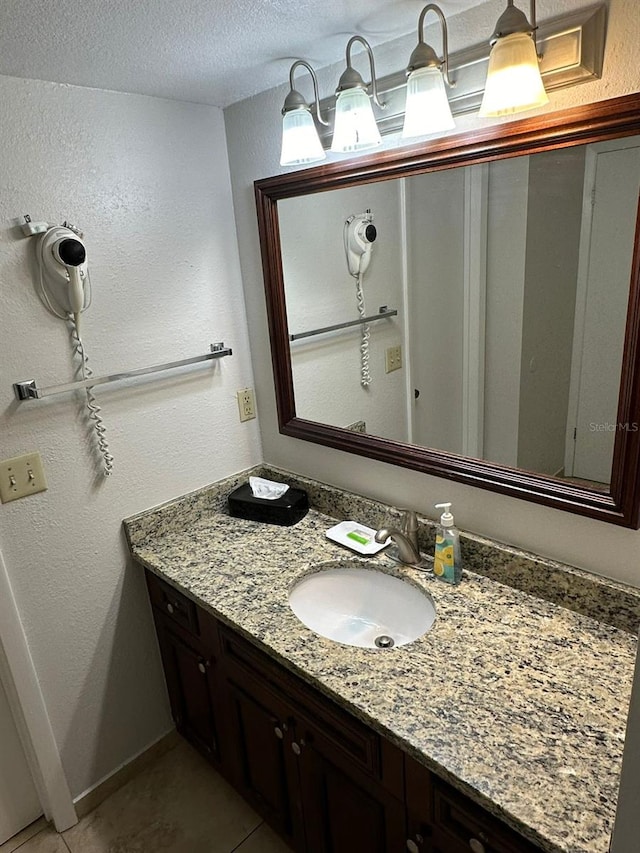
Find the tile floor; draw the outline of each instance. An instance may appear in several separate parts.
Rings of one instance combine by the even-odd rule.
[[[0,853],[144,853],[290,853],[289,849],[231,787],[185,742],[180,740],[178,744],[105,800],[75,826],[59,835],[41,820],[0,847]]]

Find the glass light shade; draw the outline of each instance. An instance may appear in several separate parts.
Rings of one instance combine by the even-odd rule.
[[[304,165],[325,159],[326,155],[321,143],[311,114],[308,109],[303,107],[284,112],[282,128],[282,143],[280,165]]]
[[[360,151],[375,147],[381,143],[381,137],[375,119],[369,96],[362,88],[352,88],[338,93],[335,110],[335,123],[331,151],[341,153]]]
[[[541,77],[535,42],[528,33],[514,33],[498,39],[491,51],[484,95],[479,114],[482,117],[494,117],[507,115],[536,108],[549,102]]]
[[[407,92],[404,124],[402,134],[403,138],[414,137],[453,129],[455,125],[446,93],[443,75],[438,67],[430,66],[416,69],[409,75],[407,83]]]

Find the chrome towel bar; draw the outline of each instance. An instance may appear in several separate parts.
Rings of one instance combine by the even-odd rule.
[[[93,387],[99,385],[164,371],[232,355],[232,349],[224,346],[223,342],[211,344],[211,351],[202,355],[180,360],[132,370],[100,377],[91,377],[85,380],[79,380],[63,384],[41,388],[37,384],[33,379],[15,383],[13,386],[17,399],[21,401],[33,399],[39,399],[67,392]]]

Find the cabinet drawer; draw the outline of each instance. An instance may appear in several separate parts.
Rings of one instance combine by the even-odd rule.
[[[539,853],[538,849],[531,845],[516,833],[458,792],[439,782],[434,782],[434,838],[436,851],[444,853],[519,853]]]
[[[193,602],[177,590],[146,570],[145,574],[150,597],[152,604],[162,612],[166,617],[191,633],[196,635],[200,633],[197,607]]]
[[[316,732],[321,731],[321,738],[316,733],[316,746],[339,766],[349,767],[353,765],[371,777],[383,783],[387,788],[398,796],[402,796],[403,782],[402,753],[390,744],[383,742],[379,735],[351,715],[307,685],[272,659],[229,629],[221,627],[220,631],[223,659],[231,673],[234,667],[239,667],[275,690],[293,704],[297,711],[296,716],[302,727],[307,719],[311,721]]]

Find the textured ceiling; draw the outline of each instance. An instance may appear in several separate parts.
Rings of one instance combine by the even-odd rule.
[[[284,82],[292,58],[305,58],[319,68],[342,58],[349,35],[362,34],[374,45],[415,30],[422,3],[413,0],[223,0],[2,0],[0,7],[0,74],[194,101],[223,107]],[[484,0],[441,0],[440,5],[448,16],[479,4]]]

